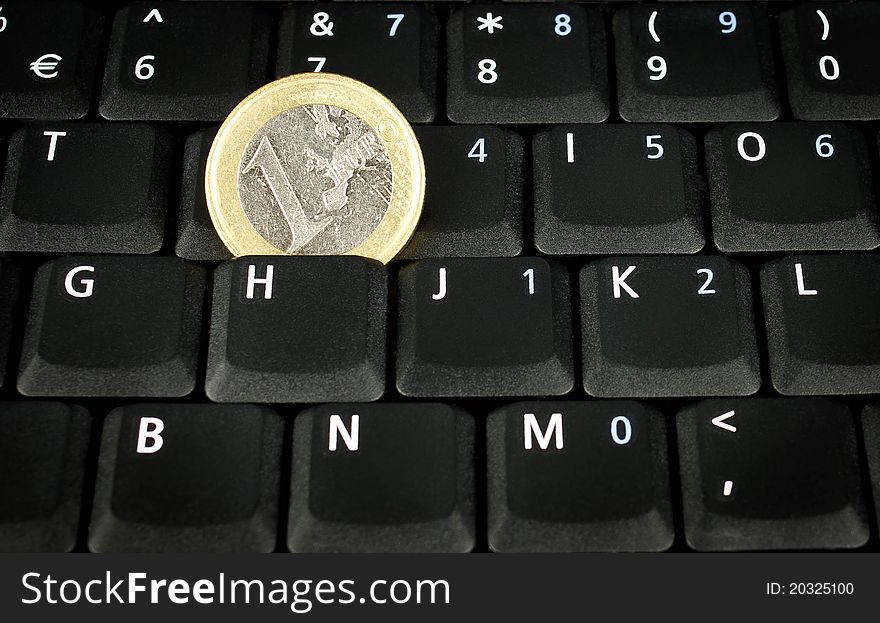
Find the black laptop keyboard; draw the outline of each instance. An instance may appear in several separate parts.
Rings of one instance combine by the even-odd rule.
[[[0,140],[6,155],[0,193],[0,551],[620,551],[877,549],[880,461],[880,235],[876,192],[880,106],[880,3],[347,3],[136,2],[124,4],[0,0]],[[229,257],[208,217],[203,188],[204,164],[217,126],[240,98],[278,76],[317,70],[350,74],[385,92],[414,125],[427,165],[424,214],[409,246],[388,266],[354,257]]]

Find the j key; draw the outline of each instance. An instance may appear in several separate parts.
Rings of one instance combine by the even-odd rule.
[[[520,403],[494,411],[488,418],[488,516],[489,546],[495,551],[608,551],[665,550],[674,541],[666,447],[667,441],[663,415],[637,402],[554,402]]]
[[[761,286],[767,329],[770,368],[774,387],[782,394],[791,395],[880,393],[880,328],[877,305],[880,300],[880,256],[865,254],[816,256],[793,256],[769,263],[761,270]]]
[[[565,394],[574,387],[570,317],[569,279],[565,268],[538,258],[447,259],[425,260],[405,266],[399,273],[398,293],[399,297],[397,359],[397,388],[403,395],[418,397],[445,396],[536,396]]]
[[[0,58],[4,59],[0,67],[0,117],[38,119],[79,119],[89,112],[102,22],[97,12],[86,8],[80,2],[30,1],[4,2],[0,9]]]
[[[759,389],[760,379],[749,274],[743,266],[723,257],[617,257],[586,265],[580,277],[584,388],[591,395],[605,397],[645,397],[723,395],[750,395]]]
[[[869,532],[860,475],[853,417],[847,407],[822,398],[776,398],[772,399],[730,399],[706,401],[682,410],[677,419],[685,534],[688,544],[698,550],[731,550],[834,549],[859,547],[867,541]]]
[[[179,257],[192,260],[228,260],[231,255],[218,236],[209,215],[206,201],[204,176],[208,154],[217,130],[217,127],[201,130],[193,134],[187,139],[184,152],[184,163],[175,254]]]
[[[0,261],[0,387],[4,386],[4,380],[10,343],[13,335],[13,313],[17,301],[20,278],[18,268],[7,262]]]
[[[863,412],[862,421],[867,458],[870,469],[870,477],[873,491],[874,507],[879,521],[880,519],[880,405],[874,404],[865,408]]]
[[[0,250],[37,252],[126,253],[144,254],[158,251],[162,245],[168,187],[170,179],[172,140],[165,132],[140,124],[57,124],[20,129],[10,140],[0,203]]]
[[[734,121],[739,120],[770,121],[780,114],[768,18],[765,8],[757,4],[735,3],[718,4],[663,3],[636,6],[616,13],[614,23],[617,57],[619,113],[625,120],[651,122],[663,121],[688,122]]]
[[[134,2],[118,12],[115,19],[99,108],[102,116],[111,120],[160,120],[221,121],[241,99],[266,82],[270,25],[268,15],[259,8],[240,3],[223,2],[209,3],[176,3]]]
[[[421,403],[417,404],[336,404],[312,408],[297,416],[294,425],[288,548],[293,552],[468,552],[473,548],[475,537],[474,423],[469,413],[441,404]]]
[[[880,59],[875,52],[877,32],[880,28],[880,6],[873,2],[824,2],[820,3],[805,3],[780,15],[779,19],[782,48],[784,54],[791,111],[797,118],[811,120],[837,119],[864,120],[880,119]]]
[[[449,21],[447,36],[447,115],[455,123],[539,123],[602,122],[609,116],[605,34],[603,19],[597,10],[578,5],[474,5],[454,12]]]
[[[131,257],[67,257],[44,264],[36,274],[18,381],[19,392],[31,396],[75,396],[94,397],[111,396],[176,397],[186,395],[194,389],[205,277],[203,269],[172,257],[141,258]]]
[[[213,312],[207,369],[206,392],[216,402],[321,402],[336,398],[352,401],[370,401],[379,399],[385,390],[386,336],[388,286],[386,269],[376,261],[350,256],[330,257],[262,257],[243,258],[222,264],[214,274]]]
[[[351,76],[373,86],[391,99],[411,122],[431,122],[436,115],[438,23],[433,9],[410,4],[387,3],[367,4],[354,4],[321,2],[292,5],[285,9],[281,21],[277,70],[278,77],[301,72],[329,72]]]
[[[545,254],[677,253],[695,253],[705,245],[701,212],[702,196],[695,140],[686,131],[667,126],[609,125],[583,126],[556,126],[538,134],[533,144],[533,161],[535,180],[535,246]]]
[[[423,126],[414,128],[424,156],[427,179],[423,212],[417,229],[408,245],[397,257],[404,259],[419,259],[429,257],[451,257],[516,256],[523,249],[523,142],[521,137],[512,131],[492,126],[457,126],[439,127]]]
[[[713,235],[718,248],[724,252],[801,250],[864,250],[876,248],[880,242],[880,230],[866,143],[860,132],[839,123],[734,124],[711,132],[706,136],[706,154],[712,209]]]
[[[90,420],[88,413],[80,407],[53,402],[0,402],[0,521],[0,552],[68,552],[76,545],[83,482],[89,440]]]
[[[95,552],[173,552],[196,551],[223,552],[269,552],[275,549],[278,518],[283,420],[270,409],[250,405],[138,404],[115,409],[105,420],[89,537],[89,548]]]

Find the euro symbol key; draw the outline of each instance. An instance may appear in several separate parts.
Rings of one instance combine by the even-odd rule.
[[[40,78],[47,79],[57,78],[58,74],[57,67],[62,58],[61,56],[53,53],[47,53],[30,63],[30,70]]]

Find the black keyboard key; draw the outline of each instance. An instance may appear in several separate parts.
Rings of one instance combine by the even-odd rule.
[[[870,254],[845,254],[847,255],[792,256],[766,264],[761,272],[761,286],[766,322],[771,376],[775,389],[785,395],[841,394],[880,393],[880,326],[877,307],[880,296],[880,256]]]
[[[438,26],[436,15],[431,8],[412,4],[386,3],[367,4],[311,2],[292,5],[285,9],[281,20],[277,69],[278,77],[303,72],[328,72],[346,75],[366,83],[388,96],[411,122],[431,122],[436,115]]]
[[[18,381],[18,391],[29,396],[74,396],[179,397],[190,393],[195,387],[205,276],[204,269],[172,257],[66,257],[44,264],[36,274]]]
[[[183,172],[175,253],[179,257],[191,260],[223,260],[230,259],[231,255],[217,234],[208,211],[205,190],[205,171],[208,154],[214,139],[217,127],[197,131],[188,138],[185,146]]]
[[[287,546],[293,552],[468,552],[474,547],[475,533],[474,422],[469,414],[442,404],[421,403],[417,404],[337,404],[311,408],[295,418],[290,508]]]
[[[283,434],[283,420],[270,409],[248,405],[140,404],[119,408],[108,415],[104,426],[88,547],[95,552],[270,552],[276,548]]]
[[[765,8],[759,4],[733,3],[663,3],[640,5],[616,12],[614,20],[619,109],[621,117],[632,122],[702,122],[747,120],[766,121],[776,119],[780,114],[768,16]]]
[[[616,257],[589,264],[581,271],[580,284],[584,388],[590,395],[602,397],[638,397],[748,395],[760,389],[760,375],[753,314],[750,278],[746,268],[726,257]]]
[[[408,245],[397,257],[401,259],[420,259],[430,257],[502,257],[519,255],[523,248],[523,140],[517,133],[494,126],[424,126],[414,128],[423,153],[427,178],[424,204],[418,227]]]
[[[880,28],[880,7],[874,2],[812,2],[802,4],[781,14],[779,18],[781,43],[785,64],[791,110],[796,118],[808,120],[840,119],[845,120],[880,120],[880,58],[874,53],[877,32]]]
[[[685,534],[688,544],[696,550],[762,550],[856,548],[866,543],[869,533],[852,415],[847,407],[825,399],[727,399],[706,401],[682,410],[677,419]]]
[[[0,387],[3,386],[7,368],[7,359],[13,334],[13,316],[18,297],[18,293],[20,285],[20,271],[16,266],[8,262],[0,261]]]
[[[16,132],[10,140],[0,203],[0,250],[11,251],[76,253],[127,253],[144,254],[158,251],[162,245],[168,188],[170,182],[172,139],[166,132],[141,124],[89,124],[59,124],[24,128]]]
[[[862,422],[867,459],[870,470],[870,480],[873,491],[874,507],[878,520],[880,520],[880,404],[875,404],[866,407],[862,414]]]
[[[90,418],[84,408],[53,402],[0,402],[0,552],[68,552],[76,546],[82,491],[89,440]]]
[[[867,250],[880,246],[880,230],[866,143],[860,132],[840,123],[794,123],[736,124],[712,131],[706,135],[706,156],[711,198],[713,233],[717,247],[724,252],[803,250]]]
[[[688,132],[668,126],[608,125],[555,126],[536,135],[533,146],[533,164],[535,180],[535,246],[545,254],[696,253],[705,245],[702,220],[702,193],[695,140]]]
[[[386,269],[376,261],[350,256],[330,257],[260,257],[242,258],[222,264],[214,274],[214,300],[206,384],[206,394],[216,402],[324,402],[335,398],[350,401],[379,400],[385,388],[387,300],[388,290]]]
[[[34,119],[79,119],[89,112],[101,33],[102,20],[98,13],[74,1],[30,1],[4,2],[0,10],[0,58],[4,59],[0,67],[0,117]]]
[[[665,422],[661,414],[636,402],[542,402],[518,403],[495,411],[488,417],[488,527],[490,548],[497,552],[526,551],[662,551],[671,546],[674,537],[667,458]]]
[[[449,19],[447,34],[447,116],[456,123],[555,123],[602,122],[609,116],[609,107],[604,22],[598,10],[580,5],[474,5],[455,11]]]
[[[512,258],[466,259],[455,258],[423,260],[406,266],[399,272],[398,295],[397,389],[404,395],[418,397],[447,396],[528,396],[561,395],[570,391],[574,384],[570,315],[569,279],[564,268],[540,258]]]
[[[267,77],[270,22],[268,15],[261,8],[243,3],[221,2],[176,3],[134,2],[116,13],[99,109],[102,116],[111,120],[157,120],[220,121],[247,95],[265,83]]]

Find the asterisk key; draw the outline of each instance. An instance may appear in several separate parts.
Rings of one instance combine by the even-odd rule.
[[[478,26],[478,30],[487,30],[489,34],[493,34],[495,29],[503,29],[502,20],[502,16],[494,16],[490,11],[483,17],[477,17]]]

